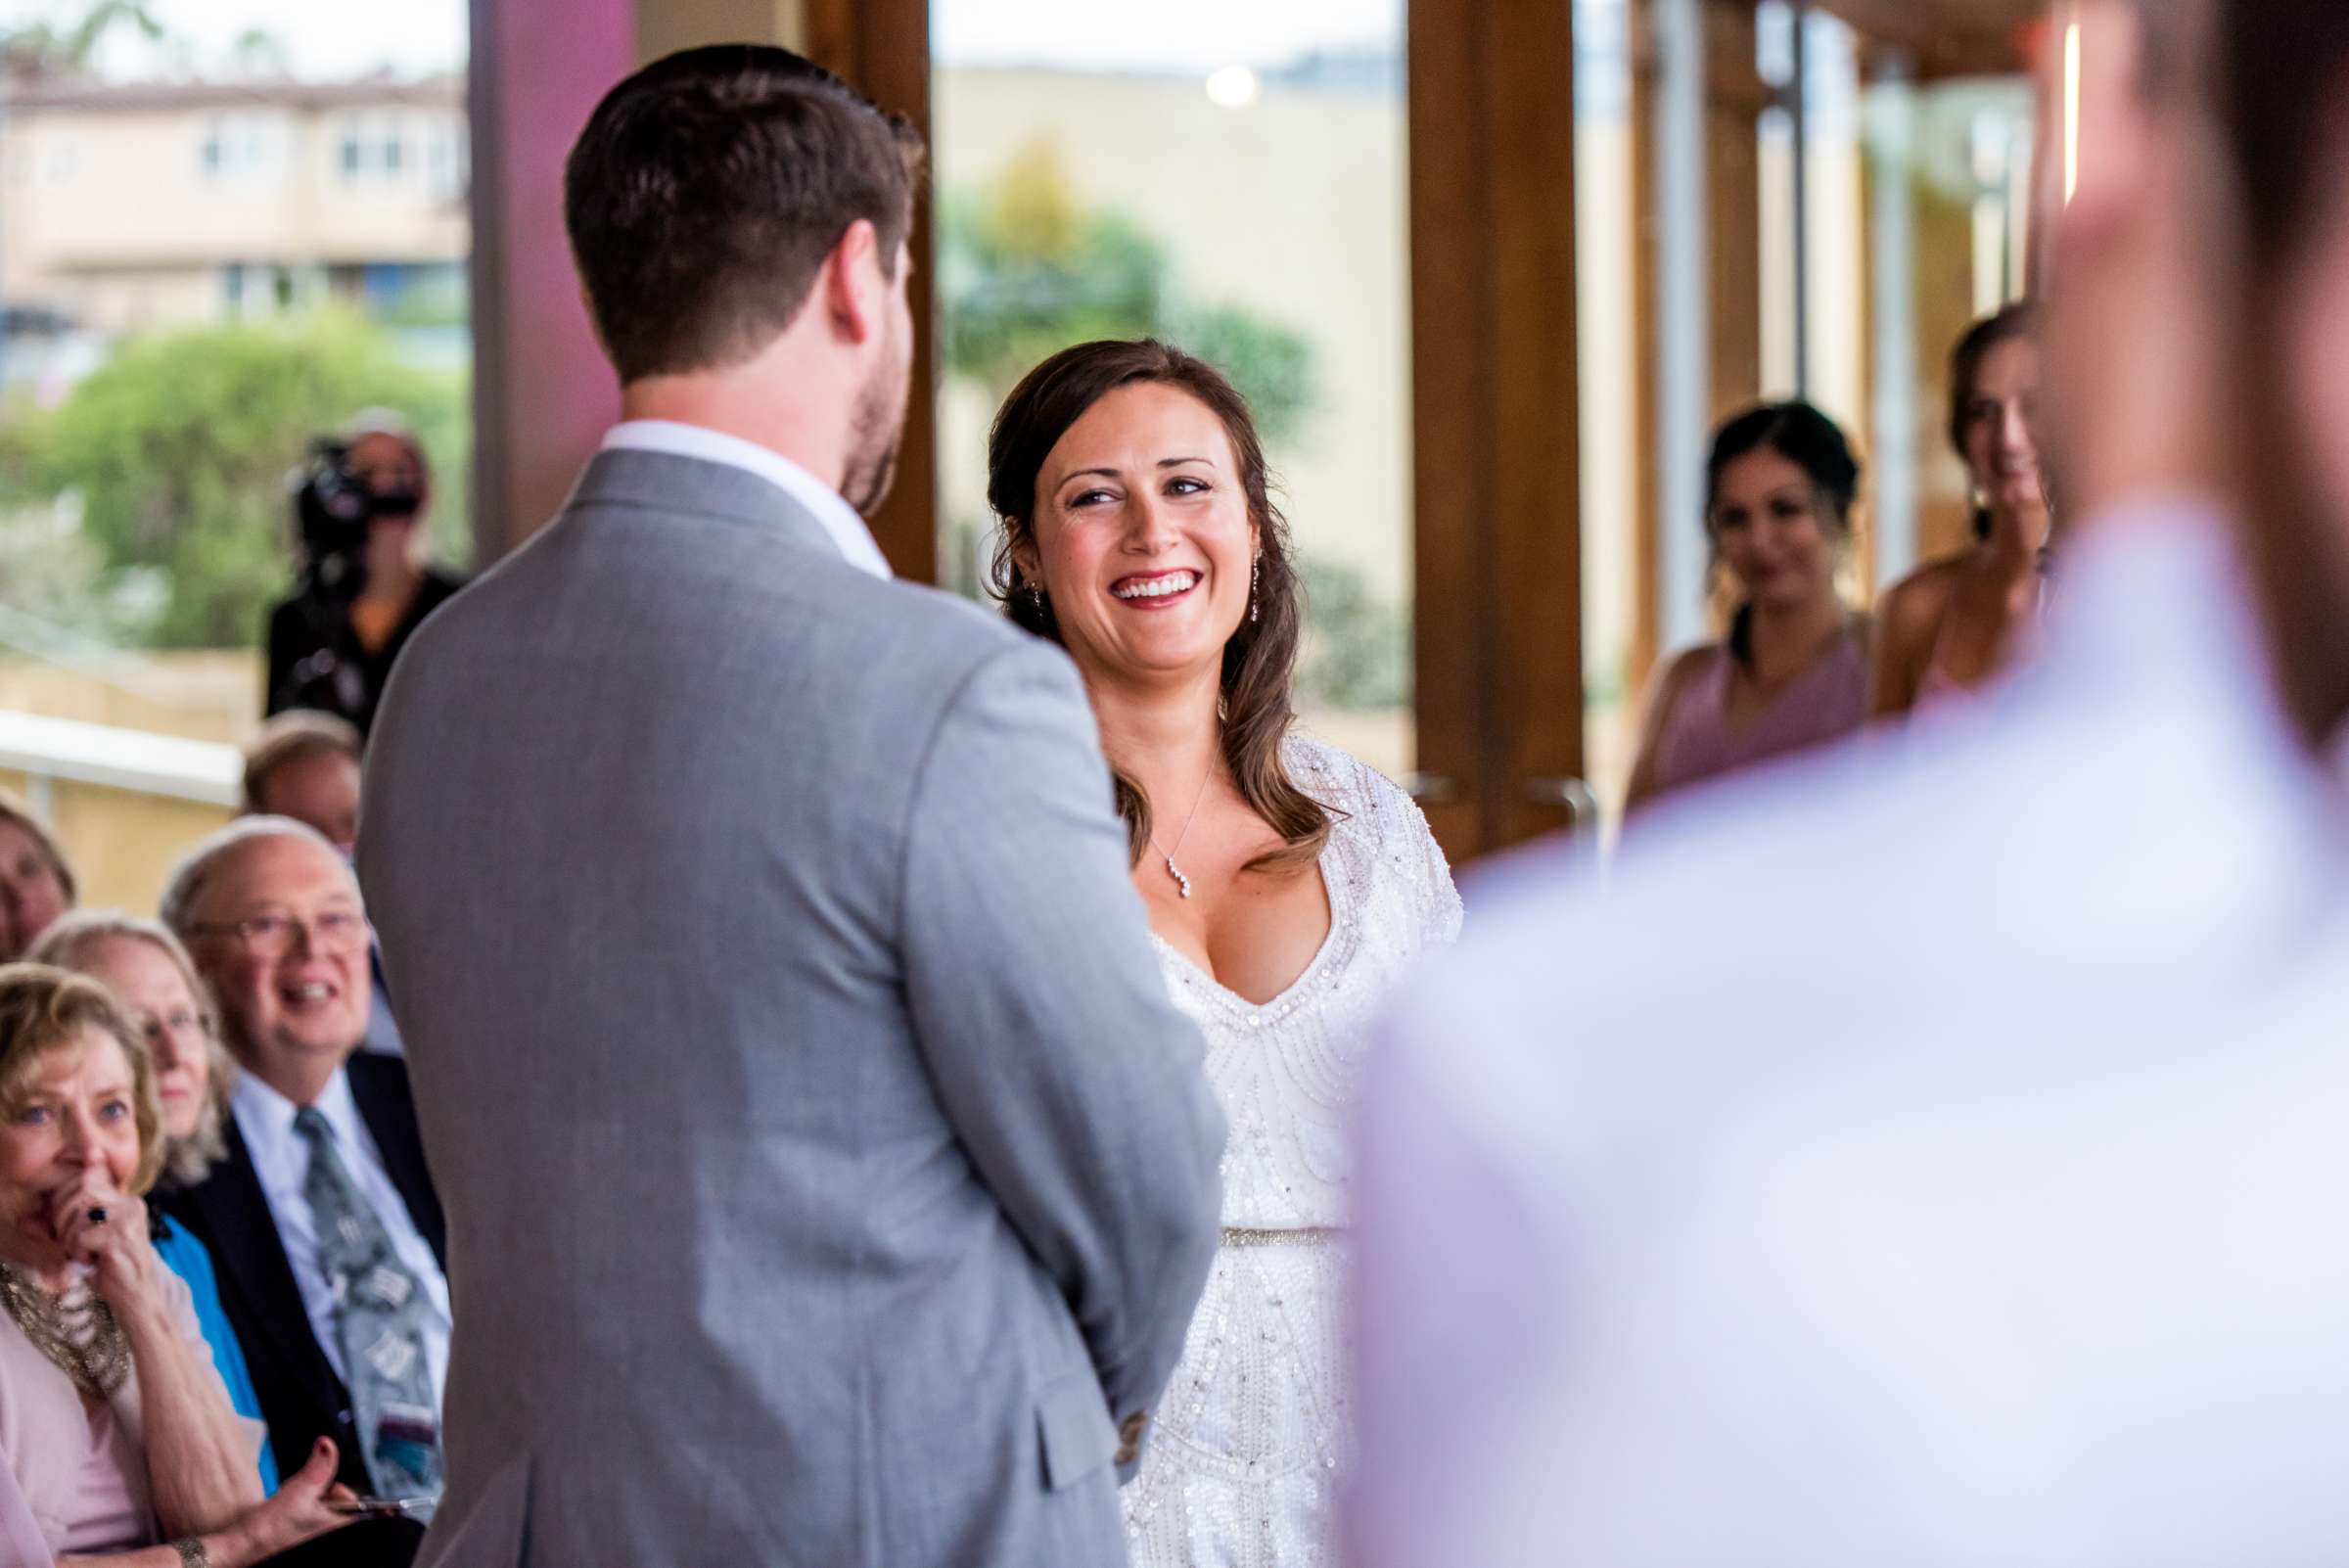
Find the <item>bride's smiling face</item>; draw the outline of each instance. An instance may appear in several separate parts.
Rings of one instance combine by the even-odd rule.
[[[1032,533],[1034,558],[1020,565],[1047,593],[1063,641],[1082,671],[1126,679],[1186,675],[1220,668],[1223,649],[1247,615],[1257,537],[1229,438],[1219,416],[1187,392],[1166,384],[1136,381],[1105,393],[1061,436],[1037,473]]]

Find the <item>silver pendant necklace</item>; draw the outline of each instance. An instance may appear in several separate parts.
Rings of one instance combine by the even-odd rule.
[[[1153,850],[1160,853],[1169,873],[1177,885],[1180,899],[1188,899],[1192,895],[1191,882],[1178,867],[1174,857],[1174,852],[1178,852],[1203,800],[1204,792],[1216,769],[1213,761],[1194,797],[1194,801],[1181,831],[1177,835],[1173,852],[1160,847],[1154,835],[1149,837]]]

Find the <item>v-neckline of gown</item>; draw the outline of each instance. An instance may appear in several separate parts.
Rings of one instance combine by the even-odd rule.
[[[1197,978],[1231,1009],[1244,1018],[1263,1018],[1292,999],[1319,975],[1335,949],[1345,917],[1339,890],[1343,879],[1330,874],[1329,863],[1336,847],[1337,830],[1335,826],[1313,869],[1320,878],[1329,914],[1329,927],[1316,950],[1297,976],[1268,999],[1258,1003],[1221,983],[1212,972],[1153,929],[1150,934],[1153,944]]]

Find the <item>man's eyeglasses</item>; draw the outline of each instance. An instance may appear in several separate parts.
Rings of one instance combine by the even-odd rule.
[[[265,911],[236,921],[198,923],[189,928],[198,936],[234,936],[254,957],[280,958],[292,949],[298,932],[305,933],[312,951],[340,957],[359,950],[367,945],[369,929],[363,914],[353,910],[329,910],[305,921],[288,912]]]

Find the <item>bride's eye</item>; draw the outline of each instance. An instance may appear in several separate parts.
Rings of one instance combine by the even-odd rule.
[[[1169,494],[1185,495],[1202,493],[1211,487],[1206,481],[1194,477],[1182,476],[1174,479],[1168,484],[1167,490]]]

